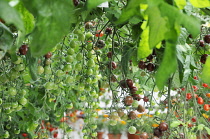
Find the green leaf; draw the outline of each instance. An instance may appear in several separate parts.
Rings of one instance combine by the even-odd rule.
[[[126,44],[123,48],[122,56],[121,61],[122,66],[122,70],[126,77],[128,70],[129,72],[129,68],[128,65],[131,58],[133,52],[135,52],[133,46],[132,48],[132,44]]]
[[[179,121],[173,121],[170,125],[170,127],[174,128],[172,127],[177,127],[183,122]]]
[[[195,7],[200,8],[210,7],[210,1],[208,0],[190,0],[191,4]]]
[[[144,0],[130,0],[126,6],[122,11],[122,13],[118,20],[114,23],[118,25],[119,24],[120,24],[124,23],[130,19],[134,16],[139,15],[140,18],[140,3],[144,3],[146,1]]]
[[[7,3],[6,1],[2,0],[0,2],[0,17],[8,24],[13,24],[19,29],[23,32],[24,32],[25,28],[24,30],[24,25],[22,20],[18,12]]]
[[[29,49],[26,56],[28,65],[29,71],[31,77],[35,82],[38,78],[37,68],[38,66],[38,58],[33,57],[31,54],[31,49]]]
[[[164,85],[165,85],[167,80],[170,76],[171,74],[175,72],[177,68],[176,51],[176,45],[173,43],[167,41],[166,43],[166,47],[164,53],[163,59],[157,72],[155,76],[157,87],[158,85],[159,90],[163,89]]]
[[[182,25],[193,35],[191,36],[196,37],[200,32],[200,22],[197,18],[190,16],[189,16],[185,14],[180,12],[179,9],[176,8],[166,3],[161,3],[160,6],[160,10],[162,14],[162,16],[167,16],[169,20],[171,26],[174,26],[175,23],[179,23],[177,24]]]
[[[185,28],[181,28],[181,32],[179,37],[178,40],[178,44],[184,45],[186,42],[186,40],[189,35],[189,34]]]
[[[186,4],[186,0],[174,0],[178,8],[182,10],[182,8],[183,10]]]
[[[205,126],[204,124],[199,124],[197,128],[198,130],[202,131]]]
[[[25,29],[25,33],[27,34],[31,32],[33,30],[35,21],[34,22],[34,17],[24,6],[22,2],[19,2],[18,5],[15,6],[15,7],[18,11],[20,14],[24,24]]]
[[[32,55],[36,57],[42,56],[48,52],[52,50],[52,48],[56,46],[56,45],[64,36],[64,35],[68,33],[71,25],[74,21],[76,21],[74,13],[74,7],[72,1],[61,0],[61,1],[54,0],[38,1],[31,1],[23,0],[25,7],[36,17],[37,21],[35,29],[33,31],[30,36],[32,37],[30,47]]]
[[[10,28],[8,28],[3,24],[0,22],[0,50],[1,48],[0,53],[0,59],[2,59],[7,51],[10,50],[13,44],[13,36],[9,29]]]
[[[210,57],[207,57],[207,59],[203,69],[201,77],[202,79],[205,83],[210,83],[210,73],[209,75],[210,71]]]
[[[149,33],[149,44],[150,48],[153,48],[165,38],[165,34],[167,31],[168,30],[166,26],[167,23],[165,18],[162,17],[159,9],[156,5],[154,6],[149,6],[146,12],[147,15],[148,13],[148,24],[150,28]]]
[[[141,38],[137,52],[137,54],[138,60],[142,58],[144,58],[148,56],[148,55],[152,53],[152,49],[150,49],[148,41],[149,39],[149,27],[145,28],[147,29],[144,29],[141,35]]]
[[[104,2],[110,1],[112,0],[88,0],[87,3],[87,9],[90,10],[97,7],[99,5]]]
[[[205,126],[206,127],[204,127],[209,135],[210,135],[210,128],[209,128]]]

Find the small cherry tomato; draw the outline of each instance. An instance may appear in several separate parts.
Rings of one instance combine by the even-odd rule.
[[[208,84],[204,83],[201,85],[204,87],[208,87]]]
[[[198,91],[198,87],[193,85],[192,87],[196,93],[197,89]]]
[[[204,104],[203,108],[205,111],[209,111],[210,109],[210,108],[208,104]]]
[[[103,37],[104,36],[104,32],[100,30],[96,31],[96,32],[95,36],[98,37]]]
[[[196,80],[198,80],[198,77],[196,76],[192,77]]]
[[[198,97],[197,99],[197,103],[201,105],[205,102],[204,101],[202,97]]]
[[[186,96],[187,101],[188,100],[192,98],[192,94],[191,93],[187,93]]]
[[[210,93],[206,93],[206,95],[209,99],[210,97]]]

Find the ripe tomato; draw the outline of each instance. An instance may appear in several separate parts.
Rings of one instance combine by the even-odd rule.
[[[192,98],[192,94],[191,93],[187,93],[186,96],[187,101],[188,100]]]
[[[196,80],[198,80],[198,77],[196,76],[192,77]]]
[[[192,117],[191,121],[194,122],[198,121],[196,120],[198,119],[194,116],[195,117]]]
[[[210,93],[206,93],[206,95],[209,99],[210,97]]]
[[[59,137],[58,136],[58,133],[54,133],[53,136],[55,138]]]
[[[197,103],[201,105],[204,103],[204,102],[202,97],[198,97],[197,99]]]
[[[210,109],[210,108],[208,104],[204,104],[203,108],[205,111],[209,111]]]
[[[24,137],[27,137],[29,135],[26,133],[22,133],[23,138]]]
[[[198,87],[193,85],[192,87],[196,93],[197,89],[198,91]]]
[[[208,84],[204,83],[201,85],[204,87],[208,87]]]
[[[96,32],[95,36],[98,37],[103,37],[104,36],[104,32],[100,30],[96,31]]]

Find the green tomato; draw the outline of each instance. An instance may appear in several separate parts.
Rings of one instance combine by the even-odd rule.
[[[81,61],[83,58],[83,54],[82,53],[78,53],[76,56],[76,60],[79,61]]]
[[[83,34],[78,34],[78,40],[82,42],[86,41],[85,40],[85,35]]]
[[[37,72],[38,74],[42,74],[44,72],[44,68],[42,66],[38,66],[37,68]]]
[[[10,114],[12,111],[12,109],[8,108],[6,110],[5,108],[5,113],[8,114]]]
[[[91,39],[92,39],[94,35],[90,32],[87,32],[85,35],[85,39],[88,39],[86,40]]]
[[[88,68],[86,72],[87,75],[92,75],[93,74],[93,70],[90,68]]]
[[[45,61],[45,65],[50,65],[52,63],[51,59],[46,59]]]
[[[17,66],[16,64],[15,70],[18,71],[23,71],[25,69],[25,65],[23,64],[18,64]]]
[[[7,124],[6,127],[7,129],[11,129],[11,125],[9,124]]]
[[[82,95],[84,96],[80,96],[80,100],[83,101],[87,100],[86,99],[86,96]]]
[[[53,90],[55,86],[56,85],[52,82],[47,82],[47,84],[46,82],[44,86],[45,88],[45,89],[49,90]]]
[[[13,80],[19,77],[19,72],[15,70],[11,70],[10,75],[10,79]]]
[[[57,70],[55,74],[57,77],[60,77],[64,75],[64,72],[61,70]]]
[[[137,130],[136,131],[136,127],[132,126],[131,125],[128,129],[128,132],[131,134],[135,134]]]
[[[20,111],[22,108],[22,106],[20,105],[18,105],[15,110],[16,111]]]
[[[161,114],[160,113],[159,111],[155,111],[155,115],[157,116]]]
[[[93,59],[89,59],[91,60],[88,60],[87,65],[89,67],[94,67],[95,65],[95,61]]]
[[[0,100],[0,105],[1,105],[3,101],[1,97]]]
[[[67,51],[67,54],[71,56],[75,53],[74,49],[73,48],[69,48]]]
[[[187,115],[191,116],[192,117],[194,113],[194,112],[193,108],[189,108],[187,111]]]
[[[20,129],[16,129],[15,127],[14,132],[16,134],[20,134]]]
[[[93,48],[93,44],[92,43],[88,43],[87,46],[87,50],[92,50]]]
[[[22,89],[22,91],[21,89],[19,93],[21,96],[25,96],[27,94],[27,90],[25,89]]]
[[[65,83],[69,84],[67,83],[73,83],[74,81],[74,80],[73,76],[67,76],[66,81],[65,79]]]
[[[73,40],[70,42],[70,46],[71,48],[75,48],[77,45],[75,41],[76,40]]]
[[[77,63],[75,66],[75,70],[80,71],[82,70],[82,64],[81,63]]]
[[[117,124],[117,120],[110,120],[109,123],[112,127],[113,126]]]
[[[67,63],[72,63],[74,61],[74,57],[70,55],[67,55],[65,59]]]
[[[3,136],[5,138],[9,138],[10,136],[9,132],[5,130]]]
[[[10,87],[12,88],[9,88],[8,93],[10,96],[15,96],[17,93],[16,89],[14,87]]]
[[[90,125],[90,127],[93,131],[94,130],[97,128],[97,125]]]
[[[91,84],[92,83],[92,79],[91,78],[87,78],[86,81],[87,84]]]
[[[97,132],[95,132],[91,133],[92,138],[93,137],[96,137],[97,136]]]
[[[73,104],[71,103],[69,104],[67,104],[66,107],[68,109],[72,109],[73,108]]]
[[[27,100],[25,97],[23,97],[19,99],[21,100],[17,101],[22,105],[23,105],[23,106],[27,104],[28,101]]]
[[[47,74],[52,74],[52,71],[50,66],[45,66],[44,69],[44,73]]]
[[[21,57],[17,57],[17,60],[12,63],[19,65],[17,64],[19,64],[23,62],[23,59]]]
[[[18,102],[13,102],[11,105],[13,109],[14,107],[14,109],[18,107]]]

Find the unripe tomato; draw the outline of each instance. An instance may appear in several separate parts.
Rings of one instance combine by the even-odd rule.
[[[94,67],[95,65],[95,61],[93,59],[89,59],[87,63],[87,66],[90,67]]]
[[[45,89],[49,90],[53,90],[54,89],[54,85],[56,85],[52,82],[46,82],[44,86],[45,88]]]
[[[52,74],[51,67],[49,66],[45,66],[44,69],[44,73],[47,74]]]
[[[17,66],[16,64],[15,70],[17,71],[21,71],[25,69],[25,65],[23,64],[18,64]]]
[[[10,87],[12,88],[9,88],[8,93],[10,96],[15,96],[17,93],[16,89],[14,87]]]
[[[76,56],[76,60],[79,61],[81,61],[83,58],[83,54],[82,53],[78,53]]]
[[[68,56],[69,55],[73,55],[75,53],[74,48],[69,48],[67,51]]]
[[[70,63],[74,61],[74,57],[70,55],[68,55],[68,57],[67,55],[65,59],[67,63]]]
[[[82,70],[82,64],[81,63],[77,63],[75,66],[75,70],[80,71]]]
[[[25,106],[27,102],[28,102],[26,98],[22,97],[21,99],[20,97],[19,103],[24,106],[24,104]]]
[[[37,72],[38,74],[42,74],[44,72],[44,68],[42,66],[38,66],[37,68]]]

